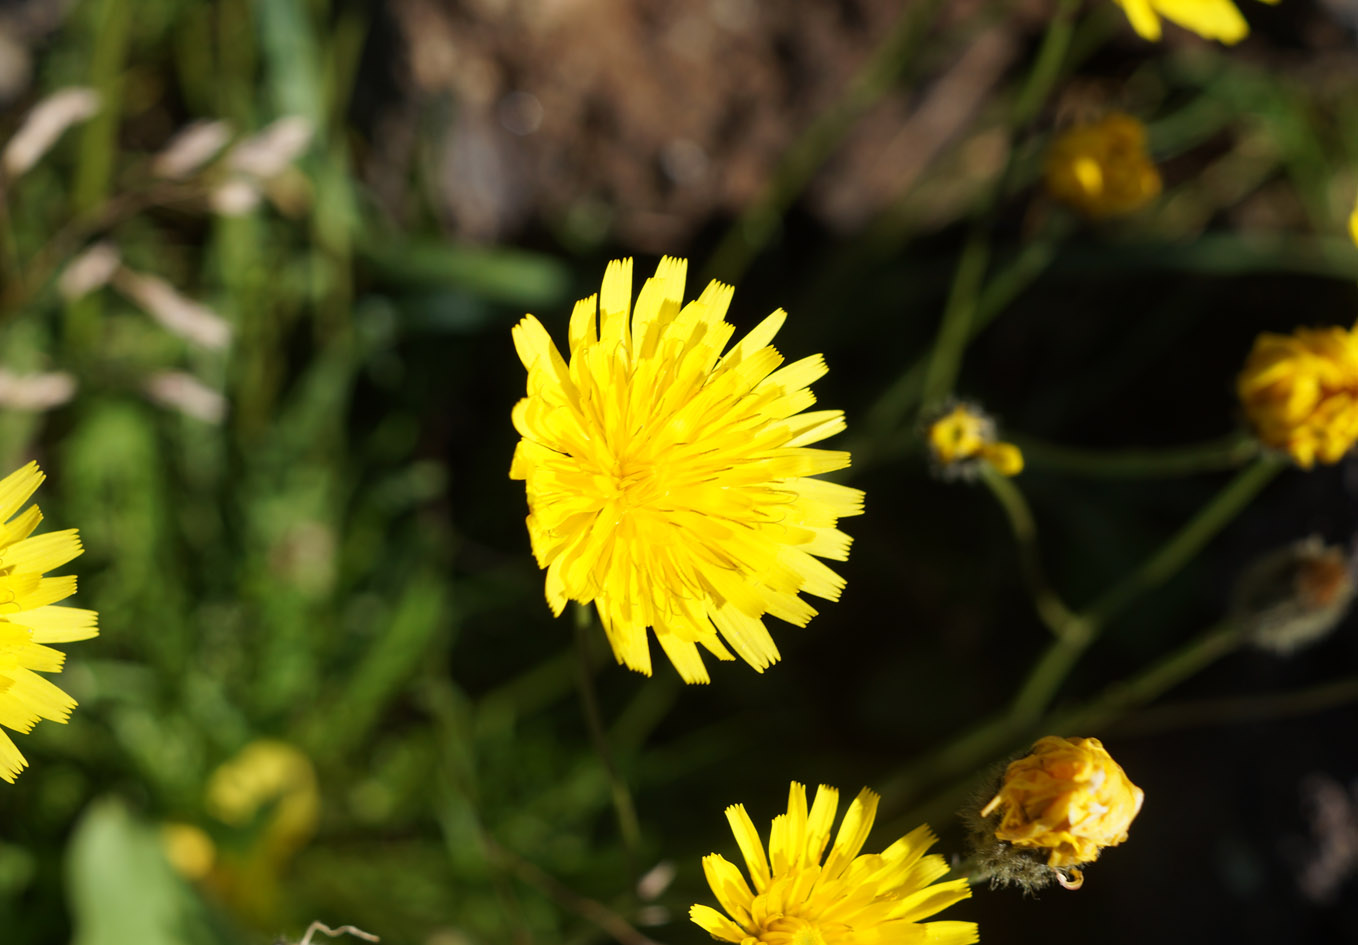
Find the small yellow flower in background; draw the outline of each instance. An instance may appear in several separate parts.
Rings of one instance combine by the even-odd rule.
[[[1044,169],[1046,189],[1052,197],[1090,218],[1104,218],[1129,214],[1145,206],[1161,192],[1161,178],[1148,152],[1146,127],[1134,117],[1121,113],[1111,113],[1097,121],[1070,127],[1055,138],[1047,153]]]
[[[965,474],[974,470],[976,462],[987,462],[1004,476],[1013,476],[1022,471],[1024,463],[1020,450],[1013,444],[997,441],[994,420],[973,406],[960,404],[929,425],[927,436],[932,457],[944,472]]]
[[[861,514],[864,496],[859,490],[809,477],[849,466],[849,453],[810,447],[845,428],[842,411],[806,411],[816,401],[808,386],[828,370],[819,354],[779,368],[784,358],[769,344],[786,317],[779,309],[723,354],[735,328],[723,320],[734,290],[714,280],[696,300],[683,304],[686,262],[665,257],[632,306],[632,260],[612,262],[605,272],[601,294],[577,302],[569,324],[570,361],[564,360],[541,324],[529,314],[513,330],[516,349],[528,372],[527,396],[514,407],[513,422],[521,435],[509,476],[525,480],[530,513],[527,520],[534,555],[546,574],[546,597],[557,616],[569,600],[594,604],[618,662],[650,675],[648,627],[686,683],[709,679],[698,647],[726,661],[737,655],[761,672],[780,657],[762,618],[766,613],[802,627],[816,612],[798,593],[836,600],[845,582],[819,559],[846,560],[851,539],[836,527],[840,517]]]
[[[1353,242],[1358,246],[1358,200],[1355,205],[1348,218],[1348,224],[1349,234]]]
[[[1008,765],[999,791],[979,813],[987,818],[998,809],[1002,814],[994,837],[1017,848],[1046,851],[1046,865],[1057,872],[1060,883],[1068,888],[1078,888],[1083,879],[1076,866],[1095,861],[1104,847],[1115,846],[1126,840],[1130,824],[1142,807],[1145,793],[1131,782],[1098,739],[1049,736],[1037,740],[1030,754]]]
[[[93,638],[97,633],[97,614],[92,610],[51,606],[76,592],[76,576],[44,577],[44,572],[66,564],[84,551],[75,528],[32,536],[43,516],[36,505],[19,512],[46,477],[34,462],[0,480],[0,559],[0,726],[26,734],[41,718],[65,723],[77,702],[40,674],[61,672],[66,656],[49,645]],[[0,729],[0,778],[12,782],[28,763],[7,733]]]
[[[937,945],[964,945],[978,941],[977,925],[968,921],[923,921],[971,894],[966,878],[936,883],[950,869],[940,855],[923,855],[936,839],[927,826],[921,826],[880,853],[859,856],[875,817],[879,796],[865,788],[852,803],[826,856],[839,792],[822,784],[808,812],[805,787],[795,782],[791,785],[787,813],[773,818],[767,857],[758,833],[742,804],[725,809],[753,885],[753,890],[736,866],[716,853],[702,859],[707,880],[726,914],[704,905],[692,905],[689,917],[716,939],[747,945],[864,945],[889,942],[928,942]]]
[[[319,816],[320,800],[317,778],[311,761],[304,753],[284,742],[263,738],[251,743],[214,771],[207,785],[206,802],[208,811],[222,823],[239,827],[251,825],[263,810],[269,812],[263,824],[259,846],[271,859],[283,859],[305,844],[314,833]]]
[[[1263,333],[1257,338],[1237,382],[1237,392],[1251,424],[1263,445],[1286,451],[1300,467],[1309,468],[1316,463],[1336,464],[1358,441],[1358,333],[1338,327],[1315,329],[1299,329],[1290,335]]]
[[[1232,0],[1115,0],[1123,9],[1136,32],[1147,40],[1156,41],[1161,38],[1160,17],[1164,18],[1207,39],[1229,44],[1238,42],[1248,35],[1248,24]],[[1279,0],[1262,0],[1276,4]]]

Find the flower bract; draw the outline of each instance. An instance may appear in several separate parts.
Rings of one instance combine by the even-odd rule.
[[[20,510],[46,477],[33,462],[0,480],[0,562],[0,727],[27,734],[40,719],[65,723],[77,702],[41,674],[60,672],[66,656],[51,645],[92,638],[97,635],[97,614],[91,610],[53,606],[76,592],[76,576],[46,577],[44,573],[74,560],[83,550],[75,529],[33,535],[43,516],[36,505]],[[8,734],[0,729],[0,778],[12,782],[28,763]]]
[[[925,921],[971,893],[966,878],[936,882],[950,870],[942,856],[924,854],[936,840],[928,826],[921,826],[877,854],[859,855],[870,831],[880,797],[865,788],[851,804],[831,845],[831,830],[838,803],[838,790],[821,785],[809,810],[803,785],[791,784],[787,812],[773,819],[767,851],[743,805],[728,806],[726,813],[750,877],[749,883],[734,864],[715,852],[703,858],[705,877],[725,913],[704,905],[692,905],[689,917],[716,939],[746,945],[865,945],[891,942],[960,945],[979,941],[976,924],[962,921]]]
[[[1148,153],[1146,127],[1131,115],[1112,113],[1095,122],[1073,126],[1056,137],[1047,153],[1044,170],[1046,189],[1051,196],[1090,218],[1103,218],[1129,214],[1145,206],[1161,192],[1161,178]]]
[[[723,660],[738,656],[761,672],[780,656],[762,618],[766,613],[800,626],[817,613],[799,593],[836,600],[845,582],[819,559],[846,560],[851,539],[837,528],[839,518],[862,513],[862,491],[812,477],[849,466],[849,454],[810,446],[845,428],[840,410],[807,410],[816,401],[808,386],[827,371],[820,355],[787,364],[770,343],[786,317],[777,310],[727,350],[734,328],[724,318],[734,290],[714,280],[695,301],[683,302],[686,262],[666,257],[632,304],[632,261],[614,261],[605,272],[601,293],[578,302],[570,319],[568,362],[535,317],[527,316],[514,329],[515,346],[528,372],[527,396],[514,407],[513,422],[521,436],[509,474],[525,482],[530,513],[527,522],[534,556],[546,572],[546,598],[558,616],[568,601],[593,602],[619,663],[650,674],[649,627],[685,682],[708,681],[699,647]]]
[[[1338,462],[1358,440],[1358,332],[1338,327],[1299,330],[1289,335],[1262,333],[1256,340],[1237,382],[1237,391],[1248,418],[1263,445],[1286,451],[1300,467],[1311,468],[1315,463],[1332,464]]]
[[[998,792],[980,812],[985,817],[999,809],[1002,813],[994,837],[1019,848],[1045,850],[1048,866],[1062,871],[1096,860],[1102,849],[1125,842],[1130,824],[1141,809],[1145,793],[1133,784],[1097,738],[1068,738],[1049,736],[1037,740],[1029,754],[1009,764]]]
[[[1232,0],[1115,0],[1123,9],[1136,32],[1147,40],[1156,41],[1161,38],[1161,18],[1166,19],[1207,39],[1229,44],[1237,43],[1248,35],[1248,24]],[[1279,0],[1263,0],[1275,4]]]

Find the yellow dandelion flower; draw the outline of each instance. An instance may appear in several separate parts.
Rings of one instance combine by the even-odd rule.
[[[66,657],[50,645],[87,639],[97,636],[97,614],[91,610],[52,606],[76,592],[76,576],[44,577],[44,572],[64,565],[83,552],[75,528],[32,536],[43,515],[36,505],[20,511],[46,477],[33,462],[0,480],[0,562],[0,726],[27,734],[41,718],[65,723],[77,702],[39,673],[59,673]],[[0,729],[0,778],[12,782],[28,763],[7,733]]]
[[[723,354],[735,328],[723,319],[734,290],[714,280],[696,300],[683,304],[686,262],[666,257],[631,306],[632,260],[610,263],[599,294],[577,302],[569,326],[570,360],[565,362],[538,319],[527,315],[513,330],[515,346],[528,372],[527,396],[514,407],[513,422],[521,435],[509,476],[525,480],[530,513],[527,520],[534,556],[546,572],[546,598],[557,616],[568,601],[593,602],[619,663],[650,675],[649,627],[686,683],[709,681],[698,646],[726,661],[737,655],[761,672],[780,657],[762,617],[767,613],[801,627],[817,612],[798,593],[836,600],[845,582],[819,559],[846,560],[851,540],[835,526],[840,518],[862,513],[862,491],[810,477],[849,466],[849,453],[809,447],[845,428],[840,410],[806,411],[816,400],[808,386],[828,370],[819,354],[779,368],[784,358],[769,344],[786,317],[779,309]]]
[[[1358,246],[1358,200],[1355,205],[1348,218],[1348,230],[1352,241]]]
[[[1219,41],[1225,44],[1235,44],[1249,34],[1248,24],[1232,0],[1115,0],[1123,9],[1135,31],[1146,40],[1157,41],[1161,38],[1161,17],[1193,32],[1206,39]],[[1279,0],[1262,0],[1268,3],[1277,3]]]
[[[1021,451],[1013,444],[997,441],[994,420],[973,406],[961,404],[929,425],[927,437],[932,457],[944,472],[965,474],[973,470],[976,462],[987,462],[1004,476],[1013,476],[1022,471],[1024,463]]]
[[[1291,335],[1264,333],[1258,336],[1237,382],[1237,391],[1249,421],[1263,445],[1287,451],[1300,467],[1309,468],[1316,463],[1336,464],[1358,441],[1358,332],[1337,327],[1318,329],[1299,329]]]
[[[1074,888],[1082,881],[1076,866],[1096,860],[1104,847],[1116,846],[1127,839],[1130,824],[1142,807],[1145,792],[1136,787],[1097,739],[1048,736],[1037,740],[1030,754],[1009,764],[998,793],[980,812],[983,818],[1002,808],[1002,815],[994,837],[1019,848],[1047,850],[1047,866],[1071,875],[1062,877],[1062,884]]]
[[[725,914],[705,905],[692,905],[689,917],[716,939],[746,945],[863,945],[886,942],[928,942],[937,945],[964,945],[978,941],[977,924],[968,921],[923,921],[971,894],[966,878],[937,883],[950,869],[940,855],[923,855],[936,839],[928,827],[922,825],[878,854],[859,855],[875,818],[879,795],[865,788],[851,804],[826,857],[839,791],[822,784],[808,812],[805,788],[794,781],[790,789],[787,813],[773,819],[767,857],[755,826],[741,804],[725,809],[753,885],[753,890],[737,867],[718,853],[703,858],[705,875]]]
[[[1059,135],[1048,150],[1044,168],[1046,190],[1051,196],[1090,218],[1103,218],[1129,214],[1145,206],[1161,192],[1161,178],[1148,152],[1146,127],[1134,117],[1121,113],[1111,113],[1097,121],[1071,127]]]

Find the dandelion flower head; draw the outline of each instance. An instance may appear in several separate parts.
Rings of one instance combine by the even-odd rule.
[[[1047,154],[1044,169],[1046,188],[1051,196],[1089,218],[1104,218],[1129,214],[1145,206],[1161,192],[1161,178],[1148,152],[1146,127],[1134,117],[1121,113],[1110,113],[1098,121],[1073,126],[1056,137]]]
[[[1146,40],[1157,41],[1161,38],[1161,21],[1162,17],[1209,40],[1216,40],[1228,45],[1236,43],[1249,34],[1248,24],[1232,0],[1114,0],[1122,7],[1135,31]],[[1276,4],[1279,0],[1263,0]]]
[[[988,463],[1004,476],[1013,476],[1022,471],[1024,463],[1022,454],[1018,447],[1010,443],[997,442],[994,419],[974,407],[961,403],[928,426],[927,437],[932,458],[944,472],[964,475],[972,471],[978,462]]]
[[[90,610],[53,606],[76,592],[76,576],[46,577],[45,572],[64,565],[83,552],[75,528],[33,536],[43,516],[36,505],[20,510],[46,477],[34,462],[1,479],[0,485],[0,561],[0,726],[26,734],[42,719],[65,723],[77,702],[41,674],[60,672],[66,656],[51,645],[88,639],[97,635],[97,614]],[[28,763],[7,733],[0,728],[0,778],[12,782]]]
[[[865,788],[851,804],[831,845],[830,834],[838,803],[838,790],[821,785],[809,810],[803,785],[792,783],[787,812],[773,819],[767,854],[744,805],[727,807],[726,813],[751,880],[749,884],[736,866],[715,852],[702,859],[706,877],[725,914],[705,905],[692,905],[689,917],[716,939],[743,945],[864,945],[889,942],[928,942],[937,945],[964,945],[978,941],[977,925],[967,921],[924,921],[971,894],[966,878],[936,882],[950,870],[942,856],[924,854],[936,839],[928,827],[922,825],[878,854],[859,855],[871,829],[880,797]]]
[[[995,833],[996,838],[1020,848],[1046,850],[1048,867],[1063,871],[1097,859],[1102,848],[1120,844],[1127,839],[1130,824],[1142,807],[1144,792],[1130,781],[1098,739],[1049,736],[1037,740],[1029,754],[1009,764],[999,791],[980,813],[986,818],[999,808],[1003,812]],[[1079,885],[1079,875],[1076,871],[1072,885]]]
[[[1237,382],[1237,390],[1247,416],[1262,444],[1287,452],[1300,467],[1310,468],[1317,462],[1334,465],[1358,442],[1358,332],[1336,327],[1316,329],[1300,329],[1289,335],[1263,333],[1257,338]]]
[[[649,627],[685,682],[706,682],[709,678],[698,647],[725,661],[734,653],[761,672],[780,657],[762,618],[766,613],[802,627],[816,612],[799,593],[836,600],[845,582],[819,559],[846,560],[851,539],[837,528],[839,518],[862,513],[863,494],[855,489],[811,477],[849,466],[849,454],[810,446],[845,428],[842,411],[808,409],[816,401],[808,386],[828,370],[819,354],[786,365],[770,343],[786,317],[777,310],[727,351],[734,328],[724,318],[734,290],[713,280],[696,300],[683,304],[686,262],[666,256],[632,305],[632,262],[616,260],[607,267],[600,294],[577,302],[569,323],[569,363],[534,316],[526,316],[513,330],[515,346],[528,372],[527,396],[514,407],[513,422],[520,435],[509,476],[526,481],[530,541],[539,566],[546,569],[546,598],[558,616],[568,600],[594,604],[618,662],[650,675]]]

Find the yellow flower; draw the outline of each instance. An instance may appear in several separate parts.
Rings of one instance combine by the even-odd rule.
[[[208,810],[218,821],[235,826],[253,825],[261,810],[269,813],[262,826],[259,846],[268,858],[283,859],[304,845],[314,833],[320,810],[320,797],[316,774],[310,759],[299,750],[284,742],[261,738],[251,743],[214,771],[207,785],[206,800]]]
[[[1263,445],[1287,451],[1299,466],[1309,468],[1316,462],[1332,464],[1344,456],[1358,439],[1358,333],[1339,327],[1316,329],[1299,329],[1291,335],[1264,333],[1258,337],[1237,382],[1238,394],[1249,420]]]
[[[1091,219],[1129,214],[1148,204],[1161,191],[1161,178],[1148,153],[1146,129],[1140,121],[1126,114],[1112,112],[1098,121],[1071,127],[1057,137],[1048,151],[1044,168],[1046,187],[1051,196]]]
[[[964,404],[957,406],[930,425],[927,435],[933,459],[946,471],[967,472],[976,461],[987,462],[1003,475],[1012,477],[1022,471],[1024,462],[1020,450],[1013,444],[996,441],[995,424],[991,418],[973,407]]]
[[[849,453],[808,448],[845,427],[840,410],[804,411],[815,402],[808,386],[827,369],[819,354],[777,369],[784,358],[769,344],[786,317],[778,310],[723,354],[734,328],[723,319],[734,290],[714,280],[697,300],[682,305],[686,262],[666,257],[631,307],[632,262],[615,260],[605,271],[601,294],[577,302],[569,324],[570,362],[565,362],[538,319],[527,315],[513,331],[517,352],[528,371],[527,396],[514,407],[513,422],[521,435],[509,476],[526,481],[529,534],[538,565],[546,569],[546,598],[557,616],[568,601],[594,602],[618,662],[650,675],[649,626],[686,683],[709,681],[698,646],[725,660],[733,658],[726,645],[760,672],[780,657],[761,617],[767,613],[801,627],[817,612],[798,593],[836,600],[845,582],[817,558],[846,560],[851,540],[836,527],[839,518],[862,513],[861,491],[808,477],[849,466]]]
[[[1072,873],[1071,880],[1062,879],[1062,885],[1079,886],[1080,874],[1071,868],[1097,859],[1102,848],[1120,844],[1127,838],[1128,828],[1142,806],[1145,793],[1131,782],[1097,739],[1048,736],[1037,740],[1030,754],[1009,764],[999,792],[980,812],[983,817],[1004,808],[994,837],[1019,848],[1047,850],[1047,867]]]
[[[34,462],[0,480],[0,558],[0,726],[26,734],[41,718],[65,723],[77,702],[40,674],[60,672],[66,656],[49,645],[93,638],[97,633],[97,614],[91,610],[51,606],[76,592],[76,576],[44,577],[43,573],[75,559],[83,550],[75,528],[30,537],[43,517],[37,506],[21,509],[46,477]],[[0,777],[11,783],[28,763],[7,733],[0,729]]]
[[[1351,212],[1348,221],[1349,234],[1353,242],[1358,246],[1358,202],[1356,202],[1354,208]]]
[[[823,863],[838,800],[837,789],[821,785],[808,813],[805,788],[796,782],[791,785],[787,812],[773,819],[767,857],[754,825],[742,805],[729,806],[725,811],[753,884],[753,891],[735,865],[716,853],[702,859],[707,880],[726,914],[704,905],[692,905],[689,917],[716,939],[747,945],[864,945],[888,942],[927,942],[937,945],[964,945],[978,941],[976,923],[955,921],[922,921],[971,894],[966,878],[934,883],[950,870],[941,855],[923,855],[936,839],[927,826],[921,826],[880,853],[858,856],[873,823],[879,796],[865,788],[851,804]]]
[[[1207,39],[1234,45],[1248,34],[1248,25],[1232,0],[1115,0],[1123,9],[1135,31],[1145,39],[1155,41],[1161,38],[1160,16]],[[1276,4],[1279,0],[1263,0]]]

